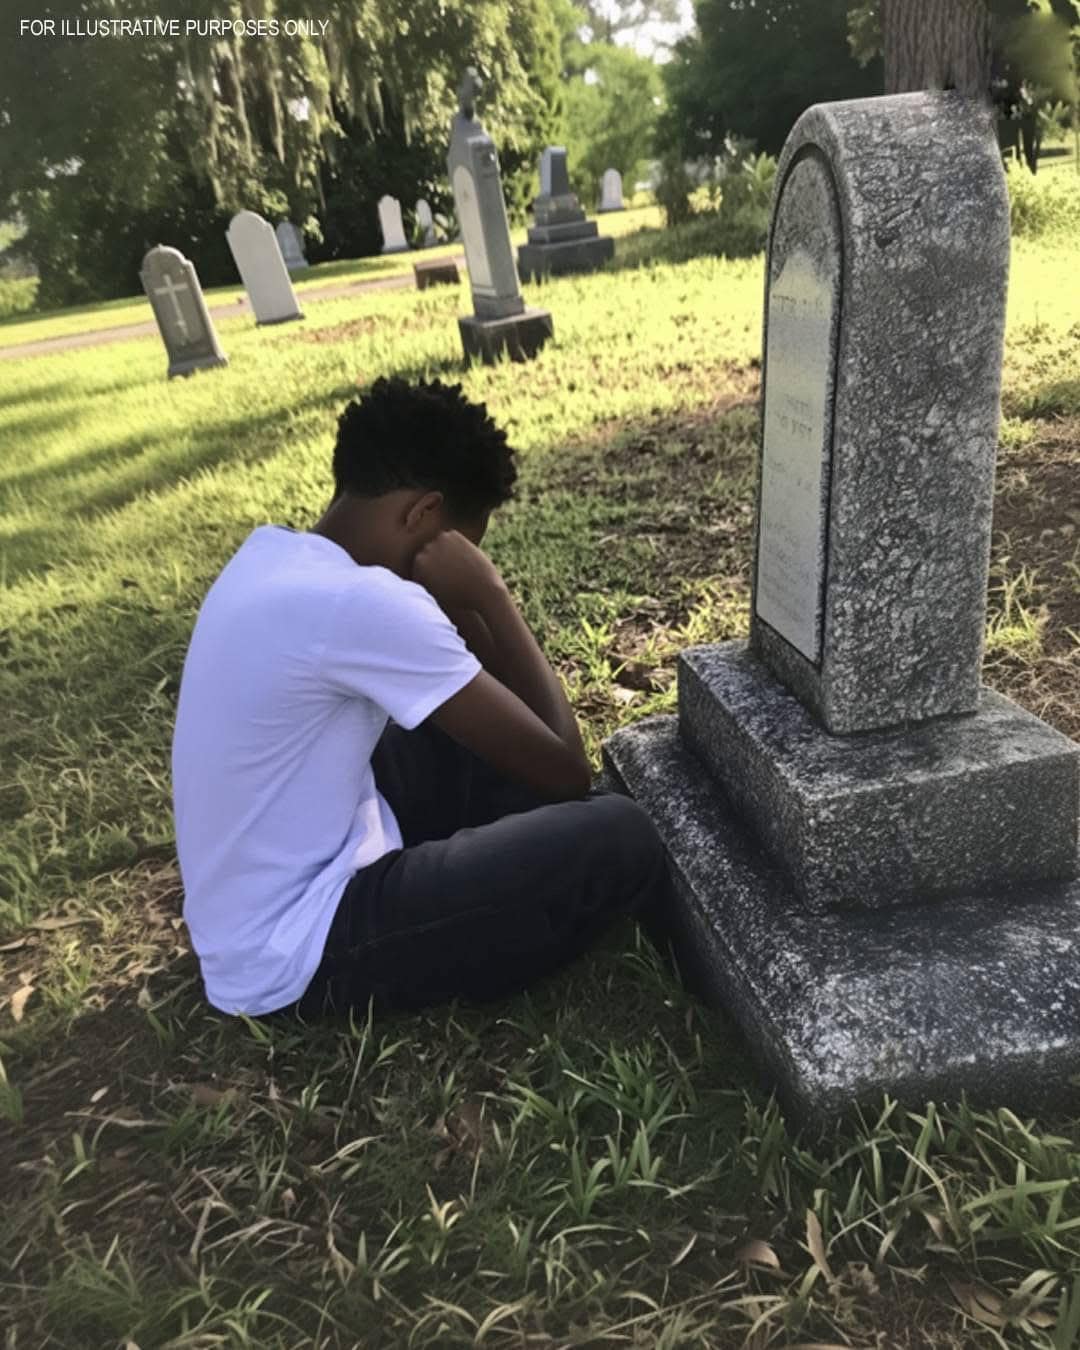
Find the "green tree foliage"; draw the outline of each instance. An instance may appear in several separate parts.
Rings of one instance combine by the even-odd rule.
[[[763,150],[776,154],[801,111],[815,102],[861,96],[881,92],[881,68],[862,68],[851,56],[847,42],[847,15],[851,0],[762,0],[750,6],[742,0],[696,0],[696,32],[676,43],[673,59],[664,69],[668,107],[661,126],[661,145],[675,147],[687,157],[718,154],[728,133],[753,140]]]
[[[607,168],[616,168],[627,183],[632,183],[643,160],[651,155],[663,84],[658,66],[628,47],[594,43],[585,49],[589,77],[573,79],[566,88],[566,140],[573,183],[586,204],[594,204],[598,197],[602,175]]]
[[[558,125],[559,41],[547,0],[330,0],[314,9],[302,0],[188,0],[183,20],[283,21],[316,15],[329,23],[325,39],[241,31],[227,37],[15,38],[0,46],[0,219],[19,212],[29,227],[23,246],[42,270],[41,301],[49,305],[133,292],[141,255],[155,242],[173,243],[194,258],[206,283],[234,277],[222,237],[229,215],[241,207],[306,221],[337,215],[332,233],[345,251],[376,229],[375,202],[388,189],[410,206],[418,195],[438,196],[457,84],[465,64],[477,64],[488,78],[483,118],[500,146],[513,206],[522,206],[536,156]],[[76,9],[82,21],[153,18],[161,9],[151,0],[84,0]],[[370,196],[333,197],[358,159],[369,164]],[[27,9],[17,0],[0,0],[0,30],[15,34]],[[358,224],[344,229],[347,210]]]

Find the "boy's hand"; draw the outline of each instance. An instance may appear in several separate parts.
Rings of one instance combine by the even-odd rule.
[[[485,602],[493,593],[504,592],[506,588],[501,576],[487,555],[456,531],[444,531],[423,547],[417,555],[413,565],[412,580],[427,589],[443,609],[471,609],[483,612]]]

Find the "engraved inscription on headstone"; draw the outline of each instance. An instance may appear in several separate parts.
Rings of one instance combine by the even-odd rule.
[[[755,607],[758,616],[815,665],[821,658],[837,331],[841,264],[839,223],[829,171],[816,157],[808,156],[794,166],[778,206],[768,301],[761,493]],[[815,223],[802,241],[799,230],[808,220]]]

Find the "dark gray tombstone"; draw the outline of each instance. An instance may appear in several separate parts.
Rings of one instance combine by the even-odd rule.
[[[459,328],[467,358],[493,362],[502,352],[517,360],[530,359],[554,333],[550,312],[525,306],[516,272],[496,149],[475,114],[475,101],[482,85],[472,67],[466,73],[459,91],[460,108],[452,123],[448,170],[461,230],[475,314],[459,318]]]
[[[1009,202],[988,110],[956,93],[928,93],[816,106],[799,119],[780,159],[767,265],[764,405],[750,640],[684,652],[679,667],[679,718],[651,719],[614,736],[604,748],[609,774],[650,810],[674,864],[676,941],[705,988],[732,1011],[786,1104],[802,1117],[825,1118],[856,1100],[973,1096],[1016,1105],[1059,1093],[1080,1067],[1079,746],[980,682],[1009,246]]]
[[[304,253],[302,233],[296,225],[289,221],[280,221],[275,232],[285,264],[289,272],[307,268],[309,264]]]
[[[533,207],[536,224],[528,230],[528,242],[518,249],[518,270],[523,281],[539,280],[548,275],[593,271],[614,256],[614,239],[599,235],[596,222],[588,222],[576,196],[570,190],[567,153],[564,147],[548,147],[542,154],[540,166],[541,193]]]
[[[227,365],[228,361],[221,347],[193,265],[177,249],[158,245],[145,255],[140,273],[141,282],[151,304],[168,356],[168,376],[187,375],[198,369]]]

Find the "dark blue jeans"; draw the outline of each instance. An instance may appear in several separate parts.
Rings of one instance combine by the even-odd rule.
[[[647,815],[628,798],[596,791],[584,800],[546,805],[501,777],[430,724],[410,732],[388,727],[372,759],[376,783],[397,817],[405,845],[357,872],[345,888],[329,933],[322,961],[298,1006],[305,1017],[360,1008],[415,1008],[459,998],[478,1003],[515,993],[579,955],[621,915],[663,906],[668,876],[665,850]]]

